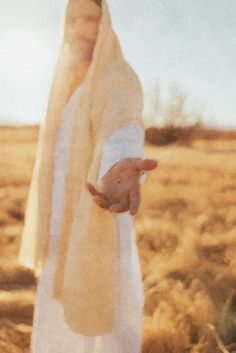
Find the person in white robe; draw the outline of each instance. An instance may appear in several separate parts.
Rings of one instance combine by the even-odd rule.
[[[116,214],[118,253],[117,251],[116,296],[117,302],[122,301],[122,307],[116,306],[115,323],[112,332],[98,336],[85,336],[74,332],[66,323],[63,312],[62,304],[52,296],[53,286],[53,279],[56,263],[56,256],[59,243],[59,232],[61,224],[65,186],[65,175],[69,154],[69,143],[72,131],[72,118],[83,84],[80,84],[74,91],[67,103],[63,118],[57,135],[54,159],[53,174],[53,186],[51,210],[49,247],[48,256],[37,284],[36,300],[34,313],[31,346],[31,353],[140,353],[141,351],[144,296],[140,264],[138,254],[134,228],[134,220],[133,216],[137,213],[140,202],[140,186],[146,179],[146,171],[156,167],[156,162],[146,159],[144,148],[144,130],[141,125],[131,124],[116,130],[106,141],[103,147],[102,159],[100,164],[98,185],[109,193],[112,188],[112,180],[118,177],[121,170],[126,171],[132,170],[132,165],[142,163],[143,168],[139,168],[140,172],[135,179],[140,180],[140,184],[134,183],[133,188],[134,199],[128,205],[125,193],[120,196],[121,203],[111,209],[108,205],[104,204],[102,198],[104,194],[89,184],[88,189],[94,197],[94,202]]]

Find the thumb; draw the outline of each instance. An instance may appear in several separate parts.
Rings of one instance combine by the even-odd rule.
[[[155,169],[158,165],[158,161],[154,159],[145,159],[141,160],[138,160],[136,163],[136,168],[140,170],[150,170]]]

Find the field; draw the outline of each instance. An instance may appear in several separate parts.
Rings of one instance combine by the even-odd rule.
[[[195,140],[190,146],[174,145],[156,147],[146,144],[146,153],[148,157],[158,159],[160,163],[159,167],[150,173],[142,189],[142,203],[136,219],[136,234],[141,263],[145,295],[145,308],[142,353],[219,353],[236,352],[236,170],[236,140],[218,138],[207,141]],[[0,353],[28,353],[31,332],[35,295],[36,282],[32,273],[16,265],[16,257],[23,225],[25,204],[33,166],[38,131],[36,127],[26,127],[18,128],[0,127],[0,318]]]

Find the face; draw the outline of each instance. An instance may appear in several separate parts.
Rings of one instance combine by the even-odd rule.
[[[91,60],[92,55],[97,36],[99,23],[101,16],[101,8],[95,4],[95,0],[70,0],[66,11],[65,30],[65,36],[69,43],[71,43],[71,47],[74,55],[79,57],[77,58],[83,62],[87,62]]]

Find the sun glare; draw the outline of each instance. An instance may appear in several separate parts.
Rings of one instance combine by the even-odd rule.
[[[0,34],[0,81],[4,83],[4,88],[1,93],[1,112],[8,112],[8,116],[17,117],[17,121],[30,120],[35,119],[36,121],[40,120],[44,112],[51,76],[55,55],[53,45],[51,49],[48,39],[40,33],[14,30],[15,31],[7,32]],[[21,111],[20,117],[18,112]],[[13,102],[11,97],[14,97]],[[37,112],[37,118],[35,115]]]
[[[40,73],[40,69],[50,64],[52,57],[52,53],[47,45],[45,45],[45,39],[43,36],[36,33],[30,33],[26,31],[13,31],[5,34],[0,38],[1,44],[1,66],[2,70],[7,71],[8,75],[17,75],[23,76],[26,74],[33,75],[37,75]]]

